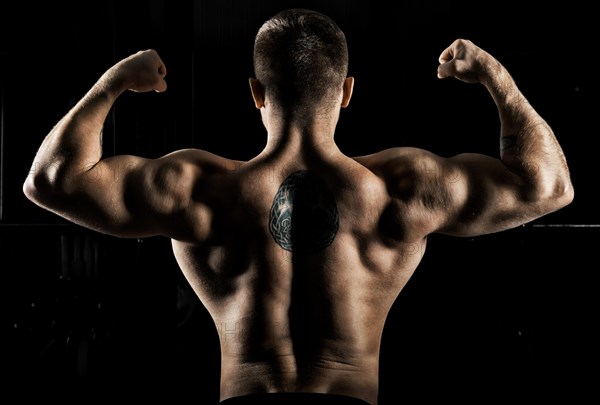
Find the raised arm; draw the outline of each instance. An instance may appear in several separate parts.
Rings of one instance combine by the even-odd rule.
[[[173,217],[187,205],[196,174],[193,165],[186,164],[180,153],[153,160],[132,156],[118,156],[102,159],[102,133],[106,118],[116,99],[128,89],[136,92],[165,91],[167,86],[165,81],[166,69],[158,54],[153,50],[145,50],[132,55],[122,60],[106,71],[81,100],[59,121],[45,138],[34,159],[32,166],[23,186],[23,191],[28,198],[39,206],[80,225],[109,234],[126,237],[139,237],[157,234],[169,234]]]
[[[505,68],[491,55],[467,40],[458,39],[441,53],[438,78],[454,77],[468,83],[481,83],[487,88],[497,107],[501,123],[500,154],[496,157],[473,153],[467,153],[448,158],[417,148],[393,148],[358,160],[385,179],[390,196],[395,198],[396,216],[406,229],[402,230],[404,235],[412,234],[411,238],[417,239],[432,233],[441,233],[458,236],[474,236],[492,233],[516,227],[569,205],[574,196],[568,167],[562,150],[551,128],[527,101]]]
[[[439,60],[438,78],[454,77],[468,83],[481,83],[487,88],[497,107],[501,123],[500,144],[500,159],[474,154],[463,154],[444,161],[440,160],[441,170],[448,166],[458,170],[460,178],[449,187],[455,195],[454,208],[457,215],[450,215],[444,223],[440,224],[438,231],[457,235],[474,235],[494,232],[526,223],[564,207],[572,201],[574,193],[565,156],[550,126],[534,109],[521,92],[505,67],[491,55],[468,40],[458,39],[441,53]]]

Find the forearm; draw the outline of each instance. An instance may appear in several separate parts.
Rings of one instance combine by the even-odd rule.
[[[569,172],[565,157],[552,129],[530,104],[518,88],[514,80],[505,68],[493,58],[489,63],[488,67],[489,73],[482,82],[491,94],[498,109],[501,124],[500,141],[500,156],[505,165],[522,179],[525,190],[529,192],[535,198],[541,197],[550,198],[570,191],[571,186]]]
[[[101,77],[87,93],[54,127],[45,138],[35,157],[26,182],[25,186],[30,188],[59,189],[64,189],[68,188],[69,183],[75,176],[92,169],[102,156],[102,132],[107,117],[116,99],[125,89],[110,69]]]

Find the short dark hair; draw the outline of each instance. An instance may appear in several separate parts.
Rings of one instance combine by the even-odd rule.
[[[330,17],[312,10],[296,8],[280,12],[265,22],[256,35],[254,47],[254,71],[256,78],[265,89],[266,93],[282,107],[301,110],[313,105],[326,102],[340,90],[348,71],[348,49],[345,34]]]

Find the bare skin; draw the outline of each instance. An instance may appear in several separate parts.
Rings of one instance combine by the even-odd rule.
[[[79,102],[56,125],[42,143],[24,186],[25,195],[36,204],[84,227],[119,237],[135,238],[161,235],[171,238],[175,257],[195,292],[211,314],[220,337],[222,358],[220,400],[255,392],[308,392],[342,394],[377,404],[379,351],[382,333],[390,307],[419,264],[425,250],[428,234],[439,233],[464,237],[493,233],[519,226],[568,205],[574,197],[567,164],[553,131],[524,98],[508,72],[494,57],[467,40],[458,39],[442,52],[437,75],[485,85],[498,108],[503,146],[499,158],[470,153],[444,158],[424,150],[405,147],[388,149],[368,156],[348,157],[339,150],[333,138],[340,111],[350,102],[354,80],[348,77],[340,86],[337,111],[286,121],[256,80],[250,79],[251,92],[268,134],[265,149],[249,162],[235,161],[200,150],[179,150],[154,160],[130,155],[102,158],[100,139],[105,120],[116,99],[128,89],[137,92],[166,91],[166,67],[155,50],[140,51],[111,67]],[[286,224],[304,229],[296,239],[286,239]],[[311,225],[312,219],[321,215],[324,221]]]

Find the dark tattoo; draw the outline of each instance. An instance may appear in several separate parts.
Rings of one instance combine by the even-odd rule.
[[[333,195],[322,178],[309,171],[297,171],[289,176],[281,185],[275,196],[270,212],[269,219],[270,231],[275,241],[284,249],[291,251],[315,251],[329,246],[333,241],[339,229],[339,217],[336,204]]]
[[[505,150],[514,147],[516,144],[516,136],[512,135],[508,136],[502,136],[500,139],[501,146],[501,150]]]

